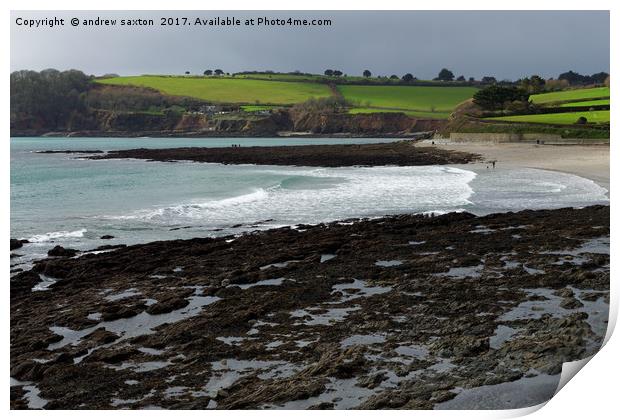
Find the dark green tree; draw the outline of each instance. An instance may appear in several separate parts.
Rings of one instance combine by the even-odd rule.
[[[437,78],[435,79],[442,81],[450,81],[454,80],[454,74],[449,70],[445,68],[443,68],[439,73]]]
[[[507,103],[511,103],[517,101],[527,103],[529,96],[528,92],[521,88],[510,86],[505,86],[491,85],[475,93],[473,98],[475,103],[485,109],[490,110],[496,110],[503,109]]]

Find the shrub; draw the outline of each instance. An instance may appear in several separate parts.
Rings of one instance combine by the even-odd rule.
[[[302,103],[296,104],[291,108],[293,112],[310,113],[334,113],[343,111],[347,108],[347,103],[343,97],[325,97],[323,98],[312,98]]]

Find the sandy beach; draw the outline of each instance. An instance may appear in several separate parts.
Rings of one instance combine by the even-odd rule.
[[[610,181],[610,166],[609,145],[594,145],[590,146],[576,145],[565,145],[561,146],[528,144],[504,143],[463,143],[435,141],[435,146],[444,149],[479,154],[483,156],[486,161],[496,160],[499,167],[503,166],[520,167],[558,171],[573,174],[590,179],[609,191]],[[486,168],[487,163],[469,163],[467,167]],[[427,145],[432,141],[426,141],[421,144]]]

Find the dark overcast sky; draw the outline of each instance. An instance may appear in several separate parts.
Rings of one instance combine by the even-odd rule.
[[[178,12],[118,12],[102,11],[98,12],[12,12],[11,41],[11,70],[52,68],[63,69],[76,68],[90,74],[116,73],[121,75],[156,74],[202,73],[204,69],[220,68],[228,72],[255,70],[322,72],[326,68],[341,69],[345,74],[358,75],[367,68],[377,75],[403,74],[409,72],[422,79],[433,78],[443,66],[459,75],[479,77],[487,75],[513,80],[533,73],[550,78],[570,69],[585,74],[609,70],[609,13],[605,11],[518,11],[460,12],[456,11],[314,12],[293,11],[289,12],[188,11]],[[118,19],[136,17],[157,19],[162,16],[213,17],[217,16],[256,17],[331,18],[333,26],[293,28],[273,27],[216,27],[87,28],[70,26],[32,29],[16,26],[16,17],[39,18],[63,16],[67,21],[73,17],[83,18],[99,16]]]

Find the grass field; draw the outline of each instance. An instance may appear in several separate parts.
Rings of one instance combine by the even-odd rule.
[[[113,85],[125,85],[149,87],[170,95],[192,97],[218,103],[257,104],[292,104],[302,102],[313,97],[325,97],[331,95],[330,89],[325,84],[294,82],[269,81],[236,79],[232,78],[159,76],[132,76],[130,77],[120,77],[96,80],[99,83]]]
[[[387,108],[393,110],[399,110],[429,112],[434,111],[438,112],[449,113],[460,103],[472,97],[478,89],[471,87],[438,87],[416,86],[356,86],[346,85],[337,87],[345,99],[359,105],[359,108]]]
[[[597,106],[610,105],[610,99],[601,99],[599,100],[584,101],[574,102],[569,102],[558,105],[561,107],[588,106]]]
[[[349,111],[350,114],[357,114],[380,113],[385,112],[394,113],[398,112],[403,113],[409,116],[423,118],[446,119],[450,116],[450,112],[439,112],[421,111],[401,110],[389,109],[367,108],[351,108]]]
[[[244,105],[240,107],[242,111],[249,112],[253,112],[271,110],[279,107],[276,106],[266,105]]]
[[[572,101],[585,100],[595,98],[608,98],[610,95],[610,87],[597,87],[599,88],[577,89],[567,90],[534,95],[530,96],[530,100],[536,103],[540,104],[556,102]]]
[[[608,123],[610,120],[610,110],[602,110],[600,111],[574,112],[564,113],[544,114],[522,115],[487,118],[493,120],[513,122],[527,122],[536,123],[559,124],[574,124],[580,116],[586,117],[589,123]]]

